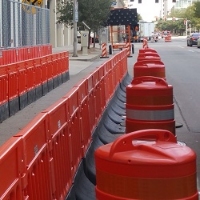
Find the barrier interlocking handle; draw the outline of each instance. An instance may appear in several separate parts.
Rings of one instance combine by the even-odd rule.
[[[162,86],[167,86],[167,87],[169,86],[167,82],[162,78],[151,76],[141,76],[143,77],[138,77],[132,80],[131,84],[138,84],[149,81],[150,82],[155,82],[157,84],[164,85]]]
[[[161,129],[148,129],[144,130],[141,130],[126,134],[120,137],[112,143],[109,156],[112,157],[113,157],[113,155],[119,152],[122,152],[134,150],[136,146],[133,142],[133,140],[137,140],[145,137],[146,138],[151,137],[155,138],[155,142],[166,142],[177,143],[176,137],[170,131]]]

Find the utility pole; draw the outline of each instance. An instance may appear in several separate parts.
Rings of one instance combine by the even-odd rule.
[[[77,30],[78,14],[78,4],[77,0],[73,0],[73,22],[74,34],[73,49],[73,53],[72,57],[78,57],[77,52]]]

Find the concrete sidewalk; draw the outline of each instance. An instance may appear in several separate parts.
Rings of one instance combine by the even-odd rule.
[[[90,48],[89,50],[88,48],[88,55],[82,55],[81,46],[81,44],[78,44],[77,47],[77,53],[78,57],[73,57],[73,45],[70,45],[61,47],[53,48],[53,53],[65,51],[68,51],[69,53],[69,71],[70,75],[74,75],[77,74],[81,71],[85,69],[91,65],[92,65],[93,62],[98,60],[99,59],[100,59],[101,54],[101,50],[98,43],[94,45],[97,47],[93,48],[93,43]]]

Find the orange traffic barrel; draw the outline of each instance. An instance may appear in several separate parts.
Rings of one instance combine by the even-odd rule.
[[[167,35],[165,38],[165,42],[171,42],[171,35]]]
[[[145,60],[143,61],[139,61],[134,64],[133,71],[133,77],[137,77],[146,76],[153,76],[163,78],[165,79],[165,66],[163,62],[159,60]]]
[[[148,129],[133,132],[122,136],[118,138],[112,143],[107,144],[97,148],[95,152],[96,174],[96,199],[101,200],[122,200],[129,199],[142,200],[146,199],[153,200],[173,200],[177,199],[184,200],[198,200],[196,169],[196,155],[194,151],[185,145],[182,145],[177,142],[175,136],[170,132],[166,130],[156,129]],[[153,137],[156,139],[153,141],[138,140],[138,138],[147,137]]]
[[[150,60],[161,60],[160,56],[156,53],[152,52],[148,53],[139,53],[137,59],[137,61]]]
[[[145,48],[147,49],[139,49],[139,54],[142,53],[148,52],[152,52],[156,53],[158,52],[154,49],[150,48]]]
[[[173,87],[167,83],[164,79],[158,77],[148,76],[141,76],[143,77],[138,77],[133,80],[126,88],[126,133],[138,130],[145,129],[163,129],[168,130],[175,135],[175,125],[174,114],[173,91]]]

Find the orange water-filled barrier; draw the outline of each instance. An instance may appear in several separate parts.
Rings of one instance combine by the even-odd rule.
[[[170,200],[174,199],[187,200],[197,200],[198,196],[196,178],[196,155],[194,151],[188,147],[178,144],[175,137],[170,131],[151,129],[147,130],[136,131],[122,136],[117,139],[112,143],[99,147],[95,152],[96,174],[96,199],[101,200],[121,200],[130,199],[139,200],[150,199],[154,200],[163,199]],[[145,137],[152,137],[156,138],[154,142],[144,141],[138,140],[138,138]]]
[[[165,66],[163,62],[159,60],[148,60],[150,61],[145,60],[143,61],[139,61],[134,64],[133,71],[133,76],[134,78],[144,76],[153,76],[163,78],[165,79]]]
[[[164,129],[169,131],[175,134],[174,106],[173,99],[173,87],[167,83],[164,79],[156,77],[150,76],[144,76],[142,77],[138,77],[133,80],[126,88],[126,133],[130,132],[143,129]]]

